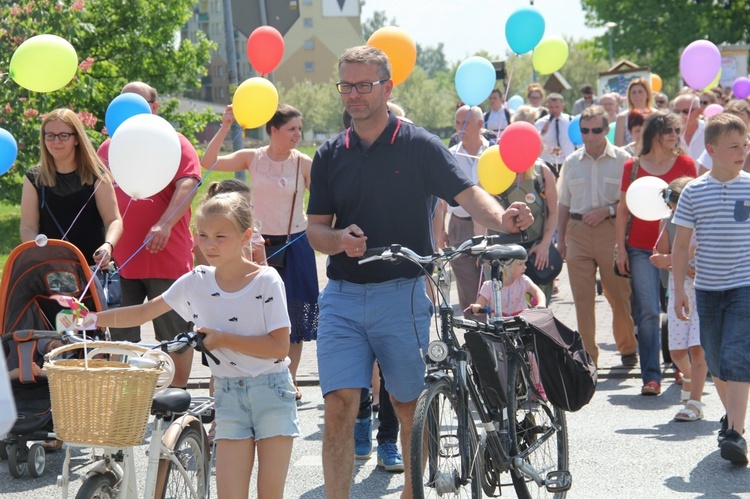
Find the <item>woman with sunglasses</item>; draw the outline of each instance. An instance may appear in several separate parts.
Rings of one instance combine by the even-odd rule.
[[[40,136],[41,157],[39,164],[26,172],[22,191],[20,235],[23,242],[33,241],[40,233],[51,239],[65,239],[80,249],[90,265],[101,264],[104,269],[109,263],[112,251],[122,235],[122,222],[110,173],[98,157],[85,131],[84,125],[75,112],[69,109],[58,109],[49,113],[42,122]]]
[[[638,78],[631,81],[627,90],[627,96],[628,110],[619,114],[616,122],[615,137],[615,146],[622,147],[633,141],[633,138],[627,130],[627,119],[630,112],[636,109],[646,115],[655,110],[652,93],[650,88],[650,84],[645,78]]]
[[[660,271],[650,262],[659,234],[659,220],[647,221],[629,214],[626,202],[626,192],[635,179],[653,175],[668,183],[682,176],[696,177],[696,167],[694,161],[679,148],[681,119],[676,115],[662,110],[649,115],[644,124],[640,156],[629,160],[624,165],[621,186],[620,201],[617,208],[616,224],[617,244],[617,268],[622,275],[630,275],[636,310],[634,314],[638,331],[638,347],[643,385],[641,395],[657,395],[661,392],[660,345]]]

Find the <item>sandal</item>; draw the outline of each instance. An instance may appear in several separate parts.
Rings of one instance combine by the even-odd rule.
[[[690,392],[688,389],[687,391],[683,389],[681,392],[680,402],[684,404],[686,404],[690,399]],[[691,383],[691,378],[681,377],[681,383],[679,384],[686,383]]]
[[[693,400],[688,400],[683,408],[679,410],[677,414],[674,416],[674,420],[678,422],[691,422],[704,419],[704,412],[703,410],[704,404],[699,401]]]

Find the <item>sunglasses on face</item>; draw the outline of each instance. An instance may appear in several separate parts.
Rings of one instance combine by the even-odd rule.
[[[587,128],[581,127],[580,130],[583,135],[585,135],[591,133],[596,134],[600,134],[604,131],[604,127],[591,128]]]
[[[681,131],[682,130],[678,127],[668,127],[663,130],[663,135],[669,135],[673,133],[677,135],[679,135]]]
[[[679,113],[686,115],[690,114],[690,109],[675,109],[676,112]]]
[[[668,102],[667,101],[661,100],[657,100],[655,101],[657,105],[664,105]]]
[[[711,102],[706,100],[701,100],[700,103],[701,106],[707,106],[711,104]]]

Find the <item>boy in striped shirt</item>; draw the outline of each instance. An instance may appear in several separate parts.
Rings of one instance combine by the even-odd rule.
[[[750,387],[750,253],[747,248],[750,244],[750,175],[742,170],[748,151],[748,135],[744,123],[735,116],[724,113],[710,118],[705,128],[705,146],[714,163],[713,169],[687,185],[680,198],[673,221],[677,226],[672,261],[675,284],[674,308],[678,317],[688,321],[689,302],[684,290],[684,280],[688,266],[688,253],[693,229],[697,239],[695,288],[700,327],[701,343],[705,351],[707,362],[726,412],[719,435],[719,444],[722,458],[739,465],[748,465],[746,441],[743,437]]]

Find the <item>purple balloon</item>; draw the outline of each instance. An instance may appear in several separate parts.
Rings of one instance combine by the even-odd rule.
[[[697,40],[688,45],[681,55],[680,62],[680,71],[684,81],[691,87],[696,90],[701,90],[711,84],[721,69],[721,55],[719,49],[711,42],[707,40]]]
[[[705,108],[703,111],[703,115],[707,118],[709,118],[718,114],[723,113],[724,109],[721,105],[717,104],[711,104]]]
[[[740,77],[735,80],[732,88],[733,92],[735,98],[744,99],[750,96],[750,78],[746,77]]]

